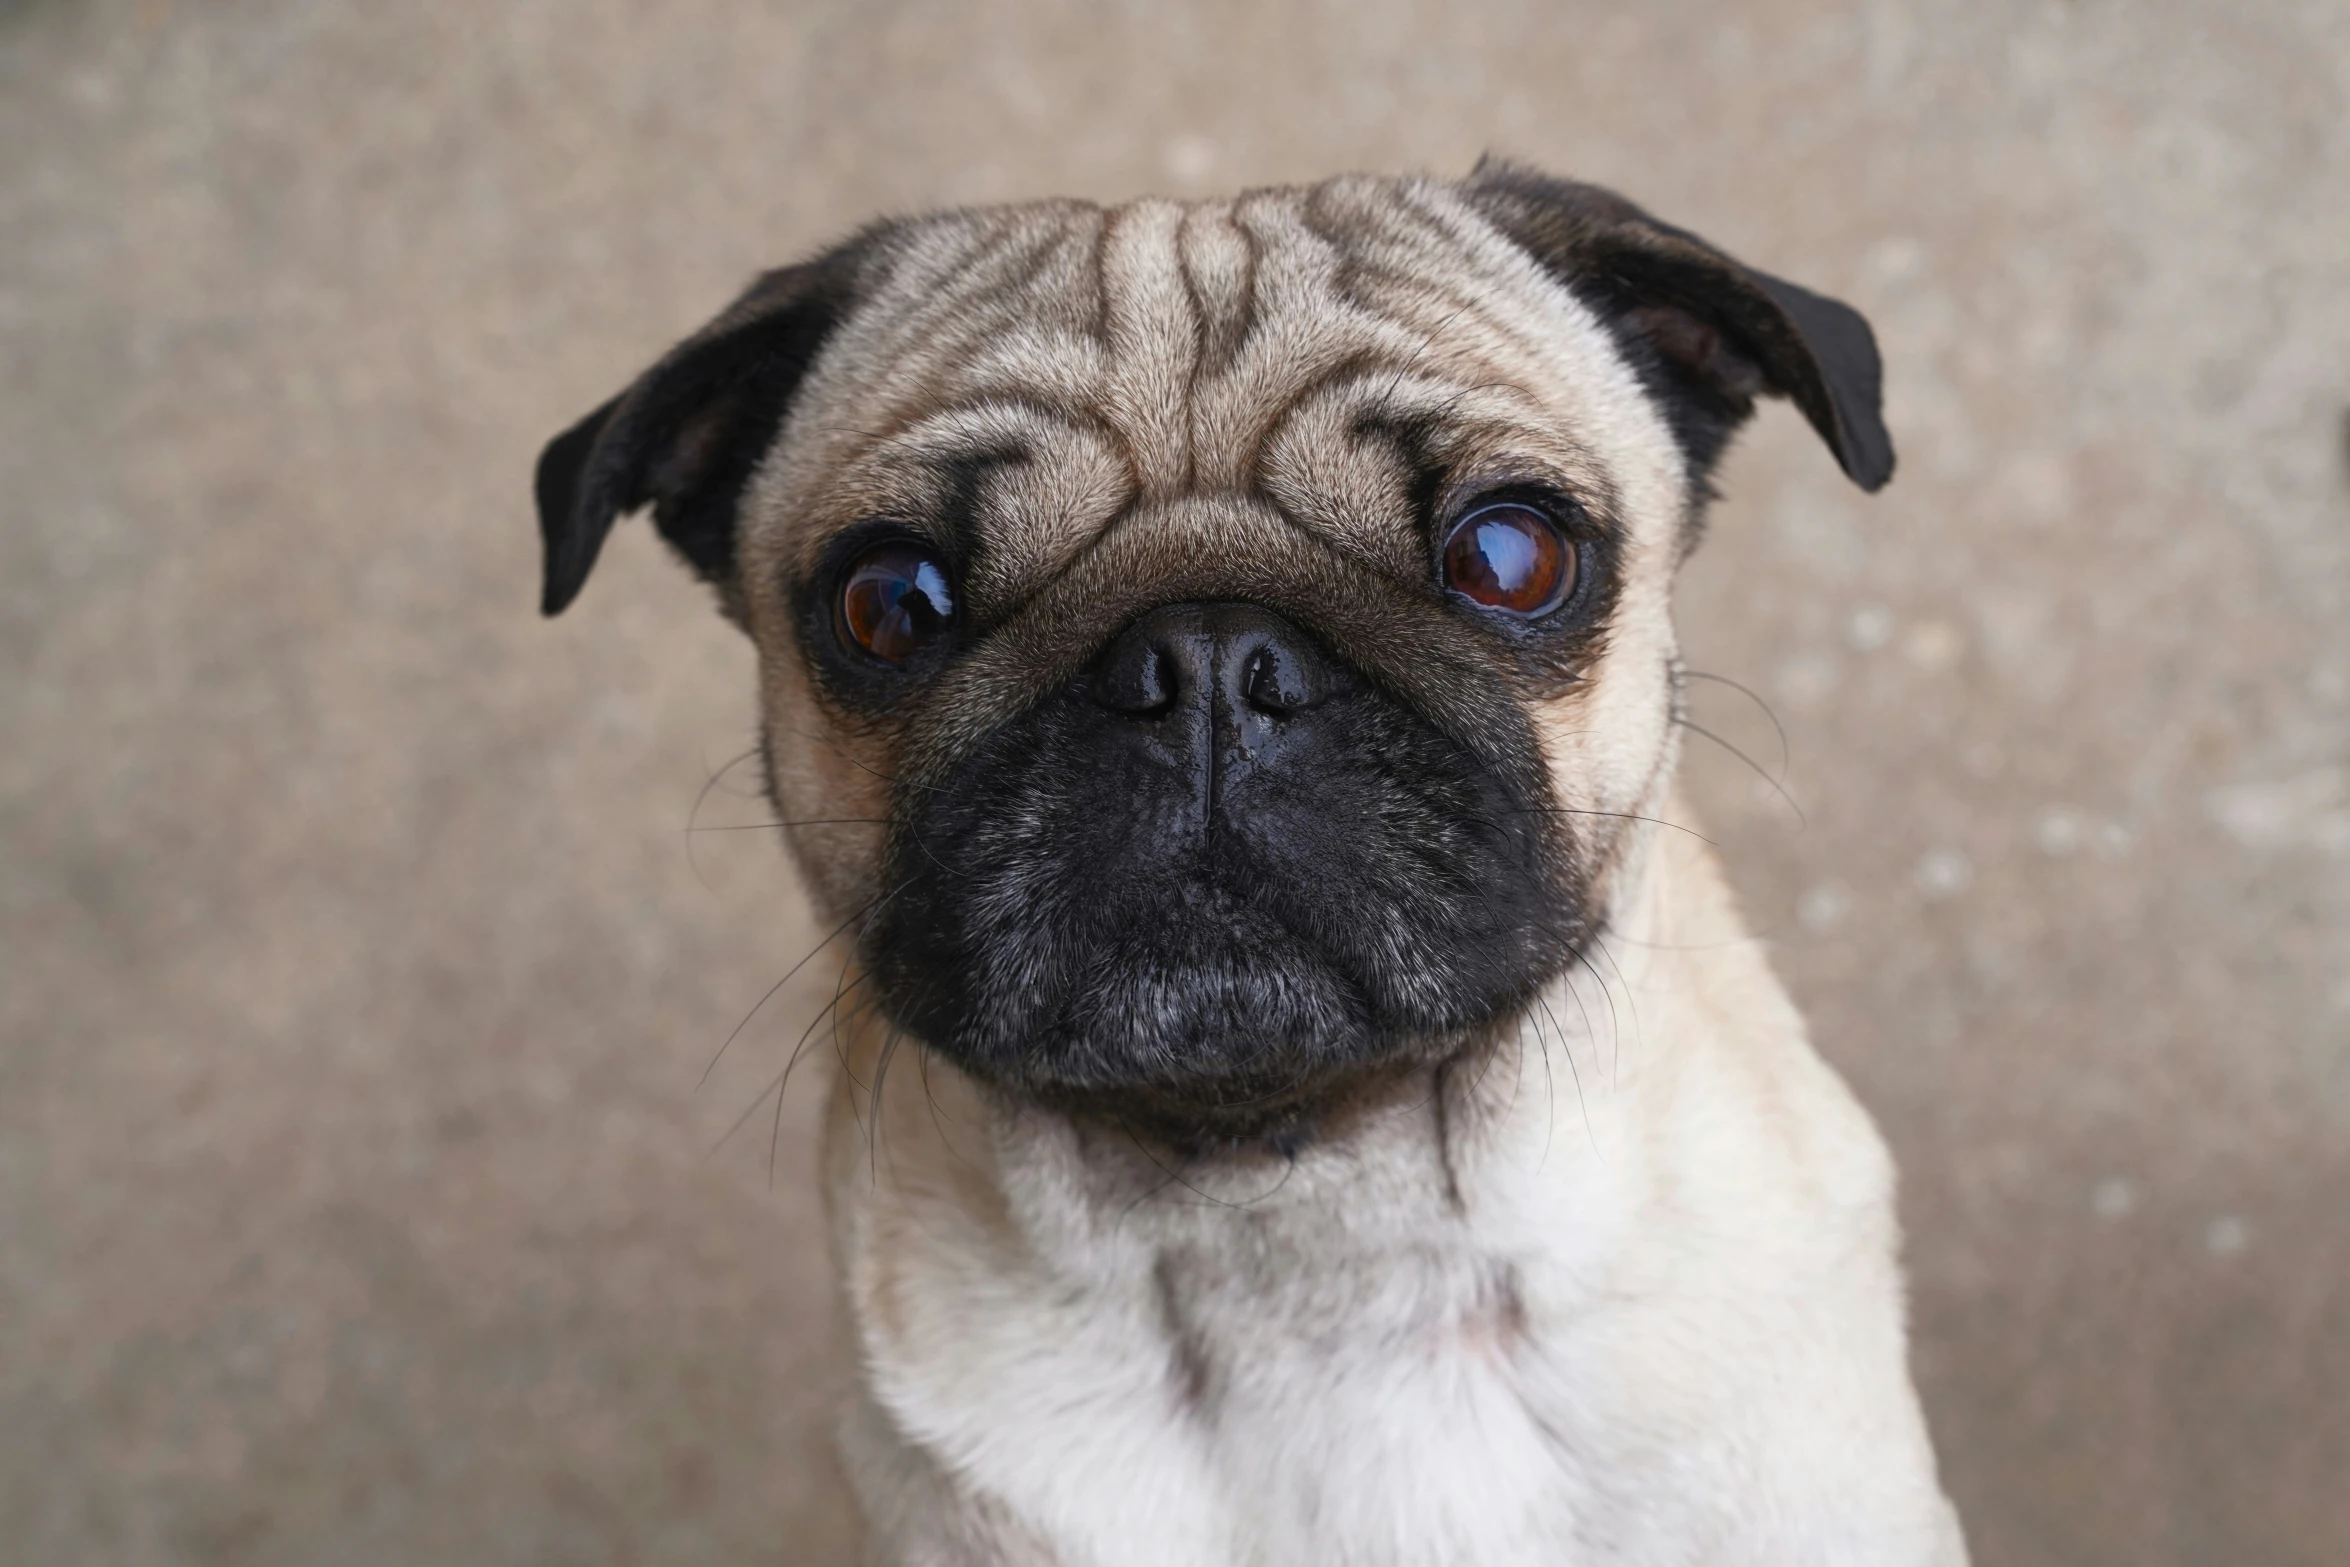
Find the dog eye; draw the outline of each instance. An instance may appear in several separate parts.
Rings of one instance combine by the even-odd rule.
[[[878,545],[857,558],[843,581],[836,612],[836,627],[843,641],[887,663],[901,663],[943,632],[953,620],[954,602],[942,562],[922,546],[901,540]]]
[[[1505,502],[1476,507],[1455,524],[1443,547],[1442,568],[1445,585],[1476,603],[1520,617],[1535,617],[1559,606],[1574,586],[1577,573],[1577,551],[1548,516],[1526,504]]]

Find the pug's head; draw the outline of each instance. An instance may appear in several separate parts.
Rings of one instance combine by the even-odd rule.
[[[576,596],[615,517],[642,506],[758,647],[769,792],[819,905],[850,928],[888,1020],[925,1047],[1008,1093],[1216,1138],[1295,1124],[1362,1086],[1495,1038],[1603,927],[1635,824],[1660,805],[1675,757],[1676,661],[1667,590],[1700,525],[1710,469],[1759,394],[1792,399],[1855,482],[1874,490],[1892,471],[1870,330],[1850,309],[1748,268],[1605,191],[1488,163],[1463,183],[1352,177],[1214,202],[1040,203],[881,223],[808,263],[778,271],[546,449],[537,476],[549,615]]]

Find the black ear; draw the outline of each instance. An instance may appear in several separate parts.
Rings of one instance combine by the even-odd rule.
[[[1802,410],[1854,483],[1874,492],[1891,478],[1895,455],[1881,413],[1881,366],[1871,329],[1857,311],[1741,264],[1688,232],[1661,223],[1627,200],[1598,187],[1553,178],[1487,158],[1461,187],[1465,196],[1567,286],[1602,310],[1660,394],[1695,474],[1702,480],[1759,393],[1787,396]]]
[[[580,592],[615,518],[650,503],[660,532],[699,574],[731,599],[735,581],[736,511],[742,490],[777,434],[803,376],[855,302],[859,278],[878,235],[873,230],[813,261],[766,274],[711,324],[669,353],[632,385],[551,441],[539,458],[534,486],[545,553],[542,610],[549,617],[562,611]]]

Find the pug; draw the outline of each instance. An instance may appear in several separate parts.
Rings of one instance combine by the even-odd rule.
[[[615,518],[641,507],[757,647],[766,788],[809,891],[849,961],[822,1026],[840,1058],[824,1137],[828,1214],[861,1376],[839,1443],[877,1563],[1191,1567],[1469,1563],[1959,1565],[1966,1554],[1908,1374],[1890,1159],[1866,1114],[1810,1045],[1674,785],[1684,678],[1668,601],[1726,445],[1762,395],[1792,400],[1854,483],[1875,491],[1893,472],[1872,332],[1851,308],[1744,265],[1610,192],[1487,160],[1462,182],[1357,176],[1209,201],[1043,202],[880,222],[812,260],[763,275],[728,310],[547,446],[536,472],[547,615],[574,601]]]

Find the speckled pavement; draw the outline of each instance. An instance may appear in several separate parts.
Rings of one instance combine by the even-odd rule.
[[[749,823],[750,654],[639,524],[621,529],[577,608],[541,622],[527,475],[538,446],[770,265],[884,210],[1042,194],[1178,193],[1362,168],[1460,171],[1488,146],[1614,185],[1759,264],[1855,302],[1885,343],[1901,474],[1879,498],[1849,490],[1790,410],[1771,407],[1738,452],[1682,604],[1694,664],[1752,687],[1786,727],[1791,811],[1738,761],[1699,741],[1693,784],[1819,1040],[1881,1118],[1904,1166],[1919,1378],[1979,1563],[2130,1567],[2350,1562],[2350,5],[2311,2],[1348,4],[368,5],[13,0],[0,6],[0,1555],[11,1564],[846,1562],[852,1547],[821,1412],[844,1373],[809,1165],[815,1075],[717,1149],[837,982],[821,961],[769,1002],[697,1092],[718,1043],[815,936],[767,833],[684,833],[706,781],[700,826]],[[1706,687],[1697,718],[1777,773],[1772,724],[1731,687]]]

